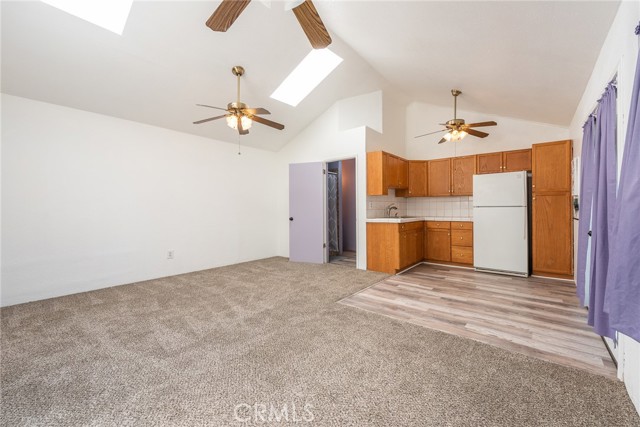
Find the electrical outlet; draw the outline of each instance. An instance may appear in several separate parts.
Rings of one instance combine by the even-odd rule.
[[[174,250],[169,250],[167,253],[167,259],[171,260],[174,259]]]
[[[371,202],[369,202],[369,209],[372,209],[373,207],[373,203]]]

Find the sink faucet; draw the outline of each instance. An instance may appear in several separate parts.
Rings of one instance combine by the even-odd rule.
[[[396,207],[394,203],[390,203],[385,209],[386,217],[389,218],[391,217],[391,210],[396,210],[396,212],[398,208]]]

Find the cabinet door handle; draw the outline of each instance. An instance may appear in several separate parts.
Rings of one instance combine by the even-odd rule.
[[[460,240],[463,240],[463,237],[460,237]]]

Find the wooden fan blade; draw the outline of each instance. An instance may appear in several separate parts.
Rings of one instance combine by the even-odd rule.
[[[254,121],[271,127],[279,130],[283,130],[284,129],[284,125],[277,123],[261,117],[257,116],[253,116],[249,117]]]
[[[475,136],[480,138],[484,138],[490,134],[472,129],[465,129],[464,131],[468,133],[470,135]]]
[[[199,124],[215,120],[225,117],[227,115],[221,115],[219,116],[213,117],[197,121],[193,122],[193,124]]]
[[[445,140],[447,139],[443,138],[438,142],[438,144],[442,144],[443,143],[447,141]]]
[[[225,108],[217,107],[208,105],[200,104],[195,104],[198,106],[206,107],[220,110],[225,111],[229,111]]]
[[[295,15],[312,46],[315,49],[321,49],[325,48],[331,44],[332,40],[317,11],[311,0],[305,0],[303,3],[292,9]]]
[[[441,132],[444,132],[448,130],[449,129],[442,129],[437,131],[424,134],[416,136],[413,138],[417,138],[433,134]]]
[[[494,121],[487,121],[485,122],[481,122],[477,123],[467,124],[464,126],[471,127],[477,127],[490,126],[494,126],[498,124]]]
[[[252,0],[223,0],[222,2],[207,21],[205,25],[214,31],[225,32],[234,22],[251,1]]]
[[[214,31],[224,32],[227,31],[246,7],[247,7],[251,0],[222,0],[222,2],[207,21],[205,25]]]
[[[263,114],[263,115],[267,114],[271,114],[269,111],[263,108],[257,107],[259,108],[250,108],[242,109],[242,112],[246,115],[250,115]]]

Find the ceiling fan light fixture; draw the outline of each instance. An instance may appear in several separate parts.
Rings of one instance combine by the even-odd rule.
[[[443,136],[445,140],[449,142],[452,141],[459,141],[463,139],[464,137],[468,135],[468,133],[464,131],[452,130]]]
[[[226,118],[227,124],[231,129],[237,130],[238,128],[238,117],[235,115],[228,115]],[[242,115],[240,118],[241,124],[243,129],[246,130],[250,129],[252,125],[252,121],[249,117]]]

